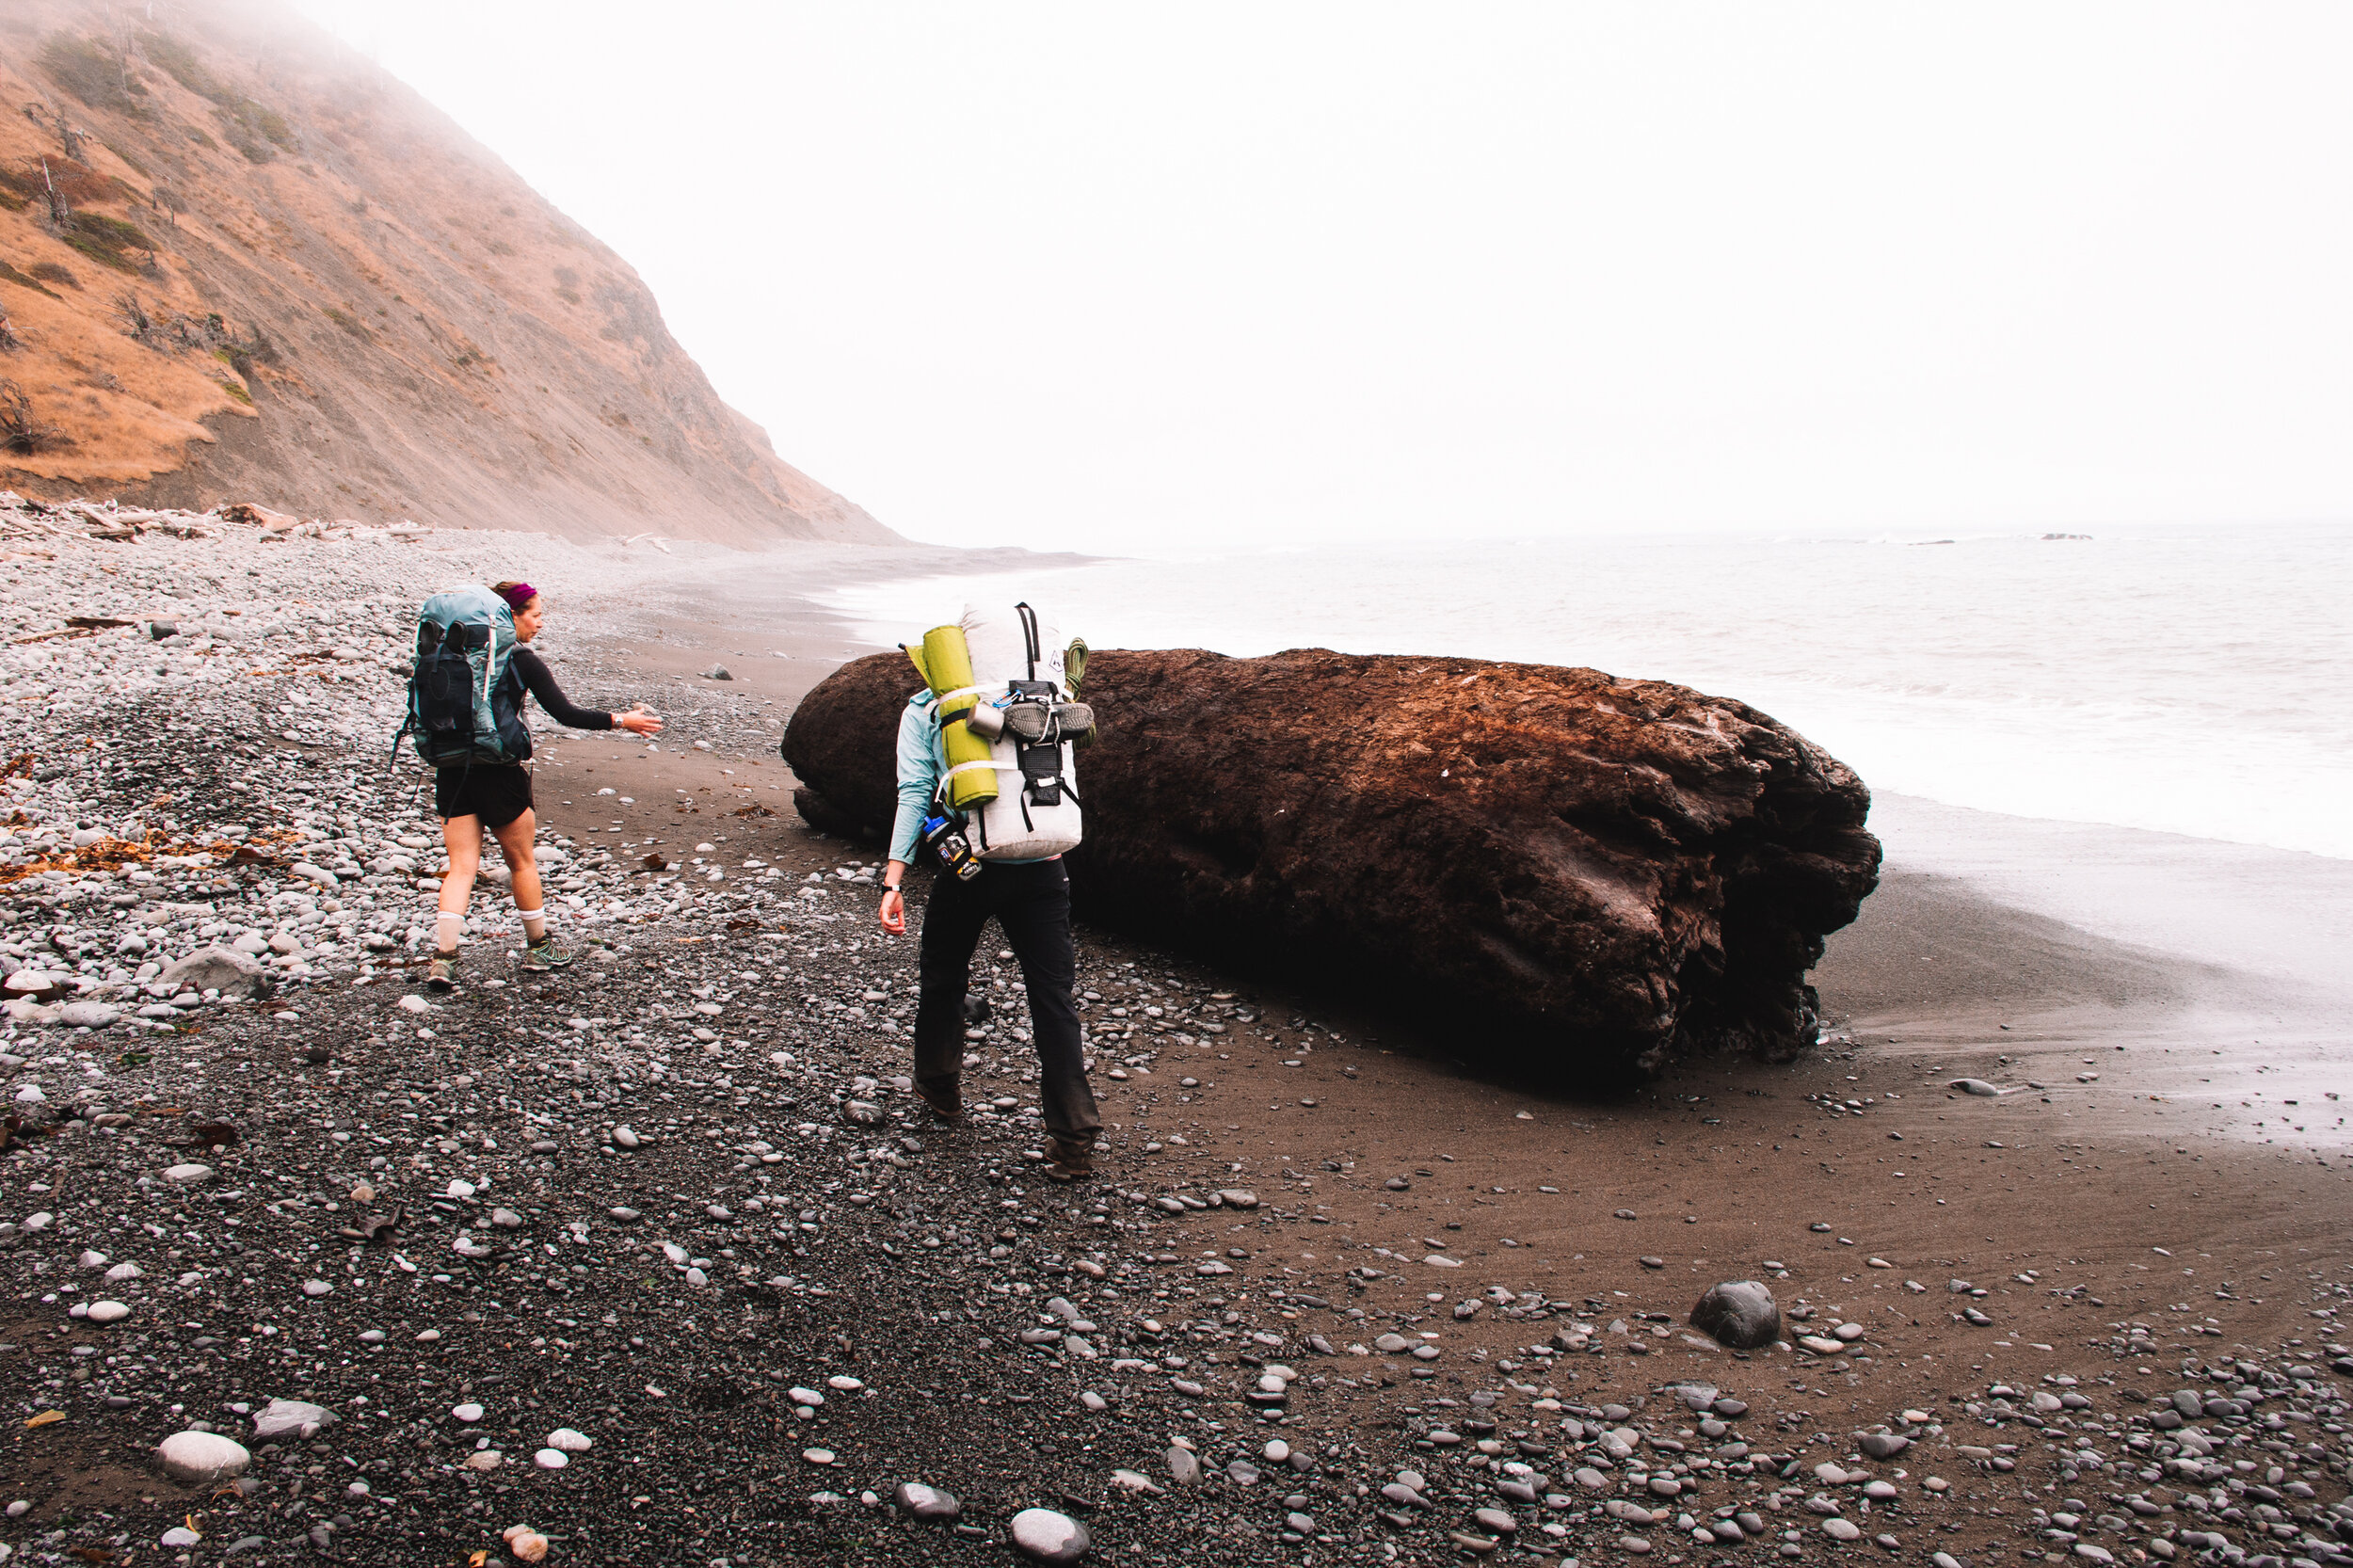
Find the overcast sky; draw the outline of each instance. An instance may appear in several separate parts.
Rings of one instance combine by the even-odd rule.
[[[1439,5],[616,4],[589,0],[297,0],[444,109],[637,267],[723,395],[769,429],[780,454],[916,538],[1115,551],[1367,536],[1528,536],[1599,528],[1957,529],[2353,517],[2353,8],[2331,6]]]

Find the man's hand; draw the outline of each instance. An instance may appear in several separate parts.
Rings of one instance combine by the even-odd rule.
[[[664,727],[662,719],[646,710],[642,704],[626,712],[614,714],[613,721],[615,728],[626,729],[643,737],[649,737],[659,733]]]
[[[882,896],[879,912],[880,924],[887,933],[895,936],[904,934],[905,930],[905,915],[904,895],[898,888],[887,888]]]

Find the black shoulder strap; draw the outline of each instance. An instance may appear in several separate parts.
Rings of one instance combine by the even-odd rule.
[[[1028,680],[1037,680],[1037,664],[1041,656],[1040,634],[1035,612],[1025,602],[1016,603],[1016,609],[1021,619],[1024,629],[1028,667]]]

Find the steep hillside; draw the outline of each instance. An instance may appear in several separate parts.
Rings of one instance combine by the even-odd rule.
[[[653,296],[630,267],[412,91],[270,0],[191,0],[154,8],[72,0],[8,0],[0,24],[0,484],[34,495],[109,494],[157,506],[247,499],[314,516],[542,529],[576,537],[648,531],[746,545],[794,537],[886,542],[895,537],[862,510],[776,458],[764,432],[726,405],[667,332]]]

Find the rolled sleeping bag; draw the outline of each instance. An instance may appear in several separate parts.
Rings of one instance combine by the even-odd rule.
[[[1000,791],[989,741],[974,732],[965,719],[980,697],[974,683],[971,657],[962,627],[944,624],[927,632],[920,648],[907,648],[910,659],[938,700],[936,715],[943,730],[943,746],[950,764],[945,794],[950,808],[966,811],[996,799]]]

